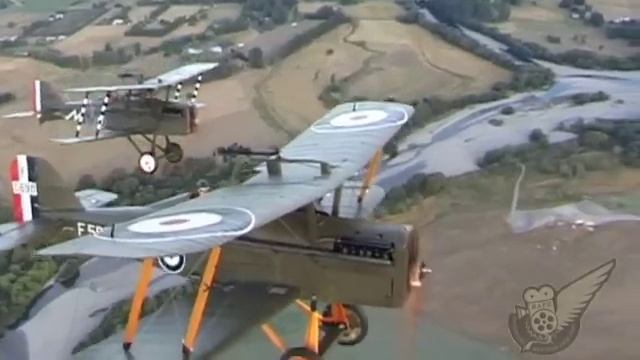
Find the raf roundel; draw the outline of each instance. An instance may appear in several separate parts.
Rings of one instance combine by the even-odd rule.
[[[322,119],[310,127],[313,131],[319,133],[334,133],[360,131],[375,130],[388,127],[401,125],[407,121],[409,115],[402,109],[388,107],[390,108],[362,109],[358,109],[354,111],[345,112]]]
[[[220,223],[223,217],[215,213],[203,212],[196,212],[194,213],[189,213],[173,215],[143,220],[130,225],[127,229],[133,232],[149,234],[150,233],[156,233],[182,231],[195,229],[210,225],[214,225]]]
[[[188,211],[143,219],[129,224],[125,227],[115,229],[117,235],[108,239],[126,242],[160,242],[181,239],[195,239],[213,237],[238,236],[250,231],[255,224],[255,215],[246,209],[238,207],[215,207],[205,209]]]

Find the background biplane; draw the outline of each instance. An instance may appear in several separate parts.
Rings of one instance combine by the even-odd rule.
[[[138,83],[128,84],[67,89],[66,92],[84,94],[83,101],[65,101],[52,85],[44,81],[35,79],[33,93],[33,111],[11,114],[4,117],[13,117],[36,116],[40,123],[56,120],[70,120],[76,123],[75,137],[51,139],[58,143],[67,145],[123,137],[127,138],[139,153],[138,166],[146,173],[152,173],[157,170],[159,158],[165,158],[172,163],[179,162],[183,156],[183,150],[179,144],[171,141],[169,136],[178,136],[191,134],[197,130],[197,109],[205,105],[196,102],[204,74],[216,68],[218,63],[196,63],[186,65],[146,80],[138,79]],[[196,78],[194,89],[188,99],[181,99],[181,93],[184,82]],[[150,144],[150,149],[144,150],[132,139],[136,134]],[[81,135],[84,124],[96,125],[92,135]],[[95,93],[104,94],[102,101],[91,100],[90,96]],[[158,137],[164,137],[164,145],[159,142]],[[122,77],[134,77],[130,73]]]
[[[245,328],[264,323],[274,310],[250,305],[266,302],[276,293],[284,297],[276,311],[299,298],[312,299],[310,304],[299,303],[308,311],[310,318],[306,346],[283,349],[282,359],[301,358],[318,359],[334,339],[345,345],[355,345],[366,337],[366,317],[358,305],[401,307],[424,272],[419,260],[419,238],[411,226],[380,223],[365,219],[372,208],[366,206],[367,192],[381,159],[380,149],[413,114],[413,107],[396,103],[362,102],[337,106],[284,148],[270,153],[241,151],[245,155],[257,154],[265,158],[256,175],[243,184],[215,190],[131,220],[112,224],[101,231],[40,250],[41,255],[81,255],[143,259],[142,272],[124,336],[124,347],[130,357],[145,358],[162,348],[165,355],[178,350],[169,346],[131,347],[139,327],[139,317],[152,275],[157,267],[167,272],[183,274],[197,267],[201,282],[183,342],[182,353],[187,357],[196,349],[195,344],[202,326],[210,294],[215,295],[210,307],[219,304],[217,298],[237,297],[235,290],[252,289],[252,296],[243,306],[219,309],[205,326],[216,326],[216,344],[223,344],[236,336],[239,328],[234,319]],[[367,165],[373,157],[367,177],[356,190],[344,186],[354,174]],[[352,200],[351,211],[341,214],[343,200]],[[318,299],[329,304],[321,316],[317,307]],[[278,339],[274,330],[265,324],[263,328],[273,339]],[[209,259],[203,269],[199,266],[203,254]],[[330,208],[322,207],[328,198],[331,204]],[[234,151],[223,151],[227,156]]]

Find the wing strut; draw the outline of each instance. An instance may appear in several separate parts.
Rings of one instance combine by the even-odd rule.
[[[183,341],[183,354],[185,359],[188,359],[190,355],[193,351],[198,337],[202,322],[209,299],[210,293],[220,259],[221,253],[221,247],[217,247],[211,250],[209,258],[202,278],[201,283],[192,312],[186,335]]]
[[[375,155],[369,166],[368,170],[367,175],[361,189],[360,193],[358,197],[358,204],[361,204],[365,195],[376,176],[379,169],[383,154],[382,150],[378,150]]]
[[[142,306],[147,295],[154,271],[154,258],[146,258],[143,263],[141,274],[137,290],[136,290],[131,308],[129,314],[123,345],[123,349],[128,352],[137,334],[139,326],[139,321],[141,317]]]

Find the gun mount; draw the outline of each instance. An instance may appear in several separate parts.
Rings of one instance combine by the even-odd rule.
[[[270,177],[282,177],[282,172],[281,163],[299,163],[316,164],[320,165],[321,176],[326,176],[330,175],[331,169],[335,166],[321,160],[309,159],[296,159],[281,157],[280,149],[276,147],[266,150],[257,151],[237,143],[235,143],[227,147],[219,147],[216,152],[217,154],[222,156],[226,162],[228,158],[242,155],[254,158],[265,158],[267,167],[267,170]]]

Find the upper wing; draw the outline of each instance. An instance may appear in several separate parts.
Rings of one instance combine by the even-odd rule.
[[[260,173],[241,185],[219,189],[197,198],[105,230],[102,234],[83,237],[50,247],[39,252],[44,255],[65,255],[78,254],[137,258],[203,251],[222,244],[321,198],[326,194],[341,185],[369,162],[377,150],[381,148],[413,114],[413,108],[405,104],[381,102],[347,103],[337,106],[281,150],[282,157],[289,159],[310,159],[322,161],[332,166],[330,174],[322,176],[319,164],[282,162],[282,177],[269,177],[264,164],[259,168]]]
[[[252,283],[239,283],[231,285],[218,285],[213,288],[210,305],[204,319],[199,338],[201,339],[192,356],[194,358],[210,357],[221,350],[248,330],[259,324],[263,323],[283,309],[298,297],[298,291],[292,288],[264,283],[254,282]],[[75,360],[84,359],[98,360],[141,359],[171,360],[182,358],[180,341],[186,333],[187,321],[182,321],[189,318],[193,302],[191,298],[186,297],[166,304],[159,311],[143,319],[136,341],[129,354],[122,351],[123,332],[119,332],[105,340],[82,351],[74,356]]]
[[[156,85],[167,86],[176,84],[194,77],[205,72],[212,70],[218,66],[218,63],[194,63],[177,68],[148,80],[144,81],[143,85]]]
[[[187,80],[207,71],[209,71],[217,67],[219,63],[196,63],[183,66],[147,80],[140,84],[115,85],[109,86],[99,86],[79,88],[66,89],[65,92],[80,93],[103,92],[124,91],[156,90],[163,87],[171,86],[183,81]]]
[[[77,88],[65,89],[65,92],[76,93],[82,93],[103,92],[124,91],[155,90],[167,84],[155,84],[130,84],[122,85],[100,86],[87,87],[81,88]]]
[[[596,294],[608,279],[615,266],[615,258],[583,276],[559,290],[557,297],[557,309],[556,313],[558,321],[558,332],[575,320],[580,318]]]

